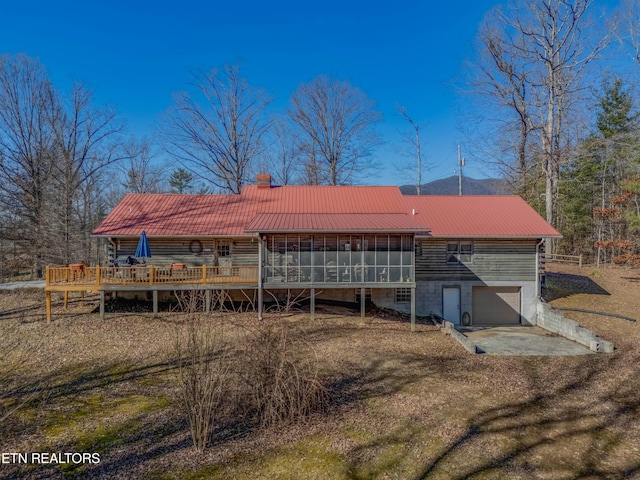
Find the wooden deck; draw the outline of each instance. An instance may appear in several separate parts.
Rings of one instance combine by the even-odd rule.
[[[67,267],[47,267],[45,289],[51,291],[80,290],[112,290],[124,287],[132,287],[148,289],[152,287],[178,288],[187,285],[213,286],[238,285],[257,286],[258,280],[258,266],[214,266],[188,267],[181,269],[169,267],[140,266],[120,267],[101,267],[97,266],[74,269]]]
[[[69,291],[95,291],[101,293],[101,312],[104,307],[104,292],[108,291],[145,290],[154,292],[154,300],[159,290],[204,290],[238,288],[258,288],[258,266],[211,266],[176,268],[168,267],[140,266],[110,267],[66,266],[64,267],[47,267],[45,285],[47,320],[51,322],[51,292],[57,291],[64,292],[66,307]]]

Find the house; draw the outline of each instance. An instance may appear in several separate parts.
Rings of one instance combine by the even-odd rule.
[[[153,257],[148,266],[135,268],[134,273],[118,267],[87,268],[84,279],[75,282],[79,286],[90,282],[97,291],[151,291],[156,309],[158,292],[185,289],[228,290],[238,298],[255,298],[261,316],[264,292],[276,297],[292,292],[309,292],[312,316],[316,298],[361,302],[362,310],[368,297],[377,305],[420,315],[435,313],[456,323],[487,324],[525,324],[535,322],[535,301],[539,294],[540,250],[543,239],[560,235],[519,197],[453,197],[403,196],[397,187],[345,186],[272,186],[269,175],[259,175],[257,184],[245,186],[240,195],[127,194],[92,234],[107,238],[110,260],[134,254],[141,231],[146,231]],[[66,281],[47,281],[48,290],[67,288]],[[63,278],[52,270],[50,278]]]
[[[421,224],[430,227],[426,235],[416,235],[416,286],[417,308],[419,312],[431,311],[453,322],[476,325],[535,324],[537,299],[540,295],[540,282],[543,271],[540,261],[544,238],[556,238],[561,236],[519,196],[405,196],[405,203]]]

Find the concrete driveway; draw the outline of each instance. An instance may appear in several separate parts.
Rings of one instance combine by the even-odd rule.
[[[563,337],[558,336],[546,330],[539,327],[516,326],[512,327],[462,327],[458,326],[458,330],[470,339],[484,354],[495,355],[566,356],[594,354],[594,352],[584,346]]]

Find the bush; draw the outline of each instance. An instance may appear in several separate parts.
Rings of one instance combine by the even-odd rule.
[[[188,321],[185,329],[179,332],[176,339],[175,349],[178,372],[178,379],[180,403],[188,419],[194,447],[198,452],[203,452],[207,445],[216,422],[222,415],[222,407],[226,389],[229,364],[220,326],[193,316]]]
[[[263,427],[270,427],[281,423],[301,420],[311,414],[325,409],[328,402],[328,392],[318,375],[316,358],[310,345],[294,335],[288,323],[280,318],[262,322],[252,333],[250,333],[244,353],[241,372],[248,393],[244,407],[246,413]]]
[[[320,379],[317,370],[317,360],[310,345],[295,335],[289,324],[280,318],[261,322],[256,327],[246,327],[246,332],[232,350],[223,337],[222,323],[201,317],[191,316],[177,336],[175,352],[178,371],[178,388],[181,407],[188,420],[194,446],[197,451],[203,452],[217,427],[242,423],[248,426],[270,427],[283,423],[303,420],[311,414],[325,410],[329,398],[328,391]]]

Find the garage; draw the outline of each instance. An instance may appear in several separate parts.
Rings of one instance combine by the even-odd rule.
[[[481,286],[472,288],[472,323],[474,326],[495,325],[520,325],[520,287],[492,287]]]

